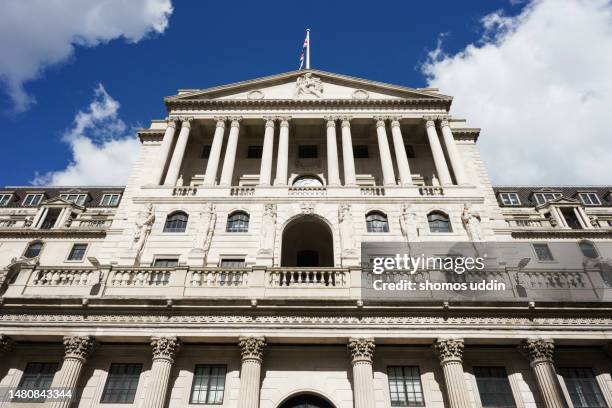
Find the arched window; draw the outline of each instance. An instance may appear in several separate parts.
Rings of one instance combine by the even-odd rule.
[[[381,233],[389,232],[389,228],[387,216],[383,213],[378,211],[370,211],[366,216],[366,220],[367,232]]]
[[[588,258],[596,258],[599,256],[594,244],[588,241],[580,241],[578,245],[583,255]]]
[[[245,212],[241,211],[237,211],[229,215],[228,218],[226,230],[228,232],[248,232],[249,222],[249,215]]]
[[[436,233],[452,232],[449,217],[445,214],[439,211],[435,211],[430,213],[427,217],[430,231]]]
[[[36,241],[29,244],[24,254],[24,257],[29,258],[33,258],[39,256],[43,246],[43,243],[39,241]]]
[[[168,215],[164,227],[164,232],[185,232],[187,224],[188,219],[188,215],[182,211],[178,211]]]

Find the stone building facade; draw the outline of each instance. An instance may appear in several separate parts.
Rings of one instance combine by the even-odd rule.
[[[304,70],[206,89],[185,89],[164,100],[169,116],[138,132],[142,145],[125,188],[83,187],[7,187],[0,191],[0,386],[8,389],[46,388],[74,390],[73,400],[14,402],[5,406],[144,407],[219,406],[229,408],[381,408],[395,406],[453,407],[612,407],[610,288],[612,284],[612,187],[493,187],[476,146],[480,130],[449,114],[452,98],[434,89],[408,88],[315,70]],[[446,291],[392,302],[373,302],[363,297],[361,245],[376,242],[481,242],[524,243],[534,250],[530,264],[507,265],[497,274],[509,286],[502,299],[464,299]],[[571,271],[558,271],[560,258],[571,264]]]

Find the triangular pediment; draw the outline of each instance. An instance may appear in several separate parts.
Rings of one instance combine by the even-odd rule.
[[[411,99],[450,100],[450,96],[442,95],[434,90],[404,87],[316,70],[301,70],[210,88],[202,89],[181,90],[178,95],[166,98],[168,102],[190,100],[323,100],[396,100]]]

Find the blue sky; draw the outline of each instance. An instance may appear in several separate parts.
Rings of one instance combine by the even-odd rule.
[[[312,29],[312,68],[415,87],[452,83],[461,92],[469,92],[454,83],[473,84],[489,46],[504,56],[504,41],[510,42],[508,36],[520,37],[518,30],[529,30],[530,21],[544,5],[504,0],[412,2],[404,1],[311,1],[304,3],[280,1],[250,1],[216,2],[178,0],[173,2],[167,25],[141,38],[130,32],[123,35],[136,41],[127,41],[117,33],[101,37],[99,45],[77,37],[90,35],[76,32],[64,42],[80,43],[69,56],[39,69],[36,79],[22,81],[26,94],[37,101],[16,112],[15,99],[5,81],[0,102],[0,127],[3,131],[3,159],[0,163],[0,185],[29,185],[37,175],[64,170],[75,158],[66,134],[74,125],[75,116],[79,111],[87,113],[96,89],[102,83],[108,97],[120,104],[115,118],[127,126],[116,138],[133,137],[132,127],[147,126],[150,120],[166,116],[162,97],[174,94],[178,88],[202,88],[296,69],[305,26]],[[44,42],[46,36],[53,36],[52,27],[47,34],[42,29],[40,39],[17,32],[0,31],[0,52],[7,43],[20,47],[22,42]],[[462,109],[472,124],[479,127],[486,122],[473,107]],[[555,182],[555,174],[547,174],[542,177],[535,175],[531,178],[517,177],[515,182]],[[577,173],[575,180],[583,183],[612,181],[608,175],[586,178]],[[14,3],[15,14],[1,19],[17,19],[18,13],[27,13],[28,2]],[[495,181],[508,182],[512,176],[501,170],[493,173]],[[68,0],[66,18],[79,18],[77,10],[73,16]],[[39,24],[34,17],[24,22],[26,28]],[[120,25],[125,23],[132,11],[122,12]],[[484,152],[487,165],[498,160]],[[481,54],[469,56],[469,46],[475,47]],[[119,184],[125,181],[118,177],[104,182]],[[559,81],[567,83],[572,74],[563,74]],[[609,2],[600,2],[600,6],[609,11]],[[92,136],[96,143],[103,143],[103,139]],[[561,26],[562,15],[553,22]],[[442,92],[452,94],[452,90],[442,88]],[[588,86],[580,82],[579,91]],[[608,145],[601,145],[609,155]],[[111,15],[97,18],[118,18]],[[560,178],[556,184],[566,184]],[[529,31],[522,36],[530,38]],[[497,151],[494,144],[490,151]]]

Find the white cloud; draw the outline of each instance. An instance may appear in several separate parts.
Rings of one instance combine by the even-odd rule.
[[[439,47],[430,54],[430,60],[421,67],[428,78],[429,85],[455,97],[451,114],[466,118],[473,126],[484,128],[479,143],[485,162],[496,184],[612,184],[612,136],[610,132],[610,115],[612,107],[612,3],[608,0],[539,0],[528,3],[519,15],[510,17],[496,11],[482,19],[484,33],[478,44],[471,44],[455,55],[448,55]]]
[[[94,99],[85,111],[79,111],[75,116],[73,126],[65,132],[63,139],[70,147],[72,154],[72,160],[64,170],[49,172],[43,175],[37,174],[32,183],[38,185],[58,185],[67,186],[90,185],[124,185],[127,180],[132,164],[137,154],[140,143],[134,135],[134,128],[128,127],[118,115],[120,104],[107,93],[102,84],[99,84],[95,91]]]
[[[135,43],[152,34],[165,32],[172,9],[171,0],[8,0],[3,2],[0,17],[0,81],[14,103],[14,111],[19,112],[26,110],[36,100],[24,90],[24,83],[39,77],[45,68],[66,61],[73,55],[75,45],[91,47],[122,37],[129,42]]]

